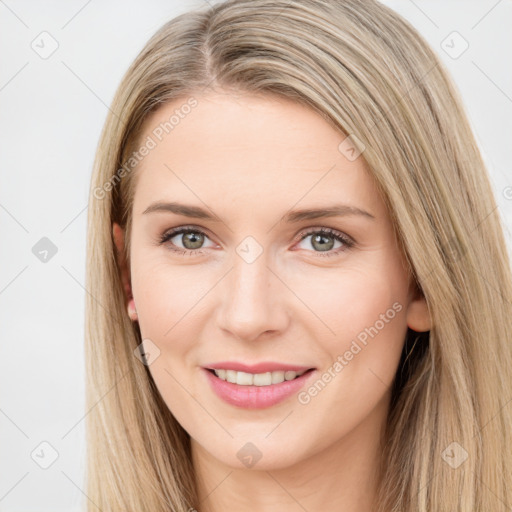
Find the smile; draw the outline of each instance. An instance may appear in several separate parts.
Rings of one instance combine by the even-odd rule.
[[[246,386],[269,386],[275,384],[279,384],[285,381],[293,380],[310,370],[305,370],[300,372],[290,371],[276,371],[254,374],[241,371],[218,369],[215,370],[212,370],[219,379],[235,384]]]
[[[282,402],[299,392],[317,371],[313,369],[303,370],[301,372],[276,370],[276,371],[254,374],[246,372],[231,370],[202,368],[202,372],[206,377],[212,391],[221,399],[230,405],[246,409],[260,409],[267,408]]]

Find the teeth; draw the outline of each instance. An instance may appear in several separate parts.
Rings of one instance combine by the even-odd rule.
[[[288,380],[292,380],[306,372],[306,370],[301,372],[289,371],[277,371],[255,374],[235,371],[233,370],[216,369],[214,371],[217,377],[228,382],[246,386],[252,385],[259,386],[268,386],[272,384],[278,384]]]

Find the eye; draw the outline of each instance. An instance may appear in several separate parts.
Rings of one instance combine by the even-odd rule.
[[[303,247],[298,246],[301,249],[308,249],[313,248],[318,255],[323,257],[336,255],[354,246],[355,242],[350,238],[342,233],[329,228],[316,228],[298,236],[299,244],[303,243]],[[190,226],[183,226],[167,230],[159,239],[159,245],[168,245],[171,250],[180,254],[196,255],[205,253],[201,249],[214,246],[213,242],[210,246],[204,246],[205,240],[209,240],[208,236],[200,229]],[[312,239],[308,242],[304,241],[310,237]],[[176,238],[176,242],[172,240]],[[338,243],[338,247],[334,246]]]
[[[355,242],[350,238],[342,233],[329,228],[319,228],[300,235],[300,242],[309,247],[298,247],[304,249],[308,249],[312,247],[315,251],[324,254],[319,254],[319,256],[331,256],[336,255],[354,246]],[[339,250],[332,251],[337,241],[339,245],[337,248]],[[303,242],[310,237],[312,239],[308,242]]]
[[[202,254],[203,251],[198,250],[204,248],[203,244],[208,238],[204,232],[192,226],[181,226],[183,227],[174,228],[165,232],[160,238],[159,242],[161,245],[168,244],[171,250],[175,251],[181,254]],[[180,240],[181,246],[171,240],[174,238]]]

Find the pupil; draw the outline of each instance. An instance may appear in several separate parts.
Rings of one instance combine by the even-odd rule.
[[[183,240],[184,246],[188,249],[196,249],[200,247],[202,243],[203,236],[197,233],[191,232],[185,234]]]
[[[317,235],[312,238],[312,244],[314,248],[318,249],[321,251],[326,251],[332,249],[334,242],[331,238],[320,234]],[[315,245],[318,241],[321,245],[323,243],[324,245],[315,246],[317,245]],[[327,240],[327,247],[325,244]]]

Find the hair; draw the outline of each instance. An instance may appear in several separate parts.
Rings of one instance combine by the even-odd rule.
[[[512,405],[512,276],[502,225],[488,175],[457,90],[442,63],[418,32],[393,10],[373,0],[232,0],[182,14],[164,24],[149,40],[125,74],[113,100],[98,144],[91,184],[88,217],[86,307],[87,494],[91,511],[186,512],[199,506],[189,436],[173,416],[160,395],[146,366],[133,354],[142,340],[138,324],[130,322],[112,232],[114,221],[125,228],[125,256],[129,264],[130,229],[137,166],[132,155],[142,144],[146,117],[167,102],[181,100],[189,105],[208,92],[247,93],[288,98],[314,110],[359,149],[384,199],[413,282],[426,299],[432,322],[431,330],[423,334],[408,330],[394,384],[382,450],[381,478],[375,510],[383,512],[421,512],[451,510],[504,512],[512,507]],[[444,461],[454,454],[465,460],[459,467]]]

